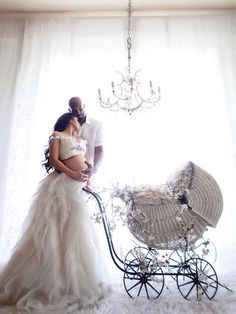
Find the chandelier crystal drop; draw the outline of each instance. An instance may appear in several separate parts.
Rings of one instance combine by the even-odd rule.
[[[149,96],[145,98],[142,94],[141,87],[142,86],[138,76],[141,70],[137,70],[134,74],[132,74],[131,67],[131,50],[132,46],[131,39],[131,15],[132,7],[131,0],[129,0],[128,7],[128,36],[127,41],[128,61],[128,65],[126,69],[124,74],[118,71],[116,72],[119,74],[120,78],[119,82],[115,83],[112,80],[111,85],[112,95],[105,100],[103,97],[100,89],[98,89],[98,94],[100,105],[104,108],[109,109],[113,111],[118,111],[122,110],[126,111],[131,115],[135,111],[140,108],[150,108],[154,107],[161,97],[160,87],[157,88],[157,91],[154,90],[153,85],[151,79],[149,82]]]

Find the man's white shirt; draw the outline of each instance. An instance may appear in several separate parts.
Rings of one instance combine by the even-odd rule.
[[[93,165],[94,163],[94,157],[95,147],[102,146],[103,146],[103,135],[102,124],[101,122],[89,117],[86,117],[86,121],[82,126],[79,131],[78,136],[87,141],[87,145],[86,158],[89,163]]]

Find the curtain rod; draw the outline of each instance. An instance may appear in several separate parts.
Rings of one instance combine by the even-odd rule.
[[[128,16],[126,11],[67,11],[63,12],[5,12],[0,12],[0,18],[20,18],[43,17],[70,17],[91,18],[97,18],[95,17],[101,18],[124,17]],[[147,10],[133,11],[131,15],[138,17],[148,17],[171,16],[186,16],[209,15],[218,15],[227,14],[231,15],[236,13],[236,8],[231,9],[208,9],[188,10],[190,9],[182,10]]]

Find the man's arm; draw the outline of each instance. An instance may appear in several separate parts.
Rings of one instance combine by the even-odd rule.
[[[89,163],[86,161],[86,163],[88,167],[86,170],[82,171],[82,172],[90,177],[96,173],[102,162],[103,158],[103,146],[97,146],[96,148],[95,146],[94,159],[94,164],[93,166]]]
[[[100,166],[102,162],[103,158],[103,146],[98,146],[96,147],[95,148],[94,161],[94,165],[92,170],[92,174],[95,174],[98,170],[98,169]]]
[[[96,135],[96,138],[94,152],[94,158],[93,163],[94,163],[92,171],[92,174],[95,174],[98,170],[102,162],[104,153],[103,146],[103,127],[101,123],[102,122],[99,122]]]

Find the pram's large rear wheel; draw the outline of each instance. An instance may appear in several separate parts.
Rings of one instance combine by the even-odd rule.
[[[198,257],[204,259],[205,259],[210,263],[214,265],[216,261],[217,257],[217,253],[216,248],[213,242],[209,240],[200,239],[197,243],[195,243],[192,253],[191,255],[191,251],[190,250],[191,257]],[[194,255],[195,253],[195,256],[192,255]]]
[[[206,260],[199,258],[193,258],[186,261],[184,265],[180,266],[177,275],[177,285],[180,292],[185,299],[190,300],[200,300],[205,297],[209,299],[209,300],[213,299],[217,291],[218,287],[218,278],[216,273],[213,267]]]
[[[162,292],[164,285],[164,276],[163,272],[161,268],[153,264],[153,255],[151,251],[145,248],[136,248],[128,253],[125,260],[125,266],[123,280],[124,286],[127,293],[131,298],[140,297],[144,297],[150,299],[157,299]],[[134,258],[131,261],[131,256]]]

